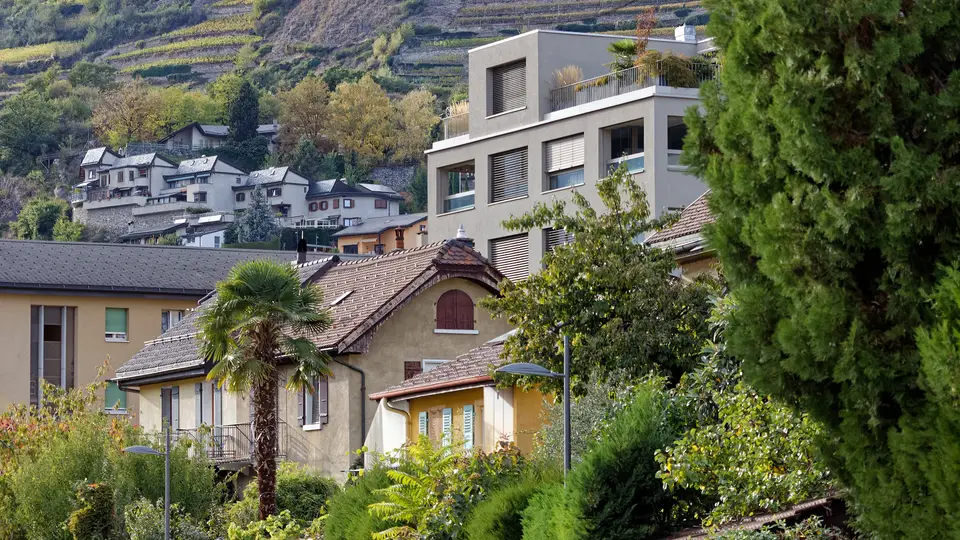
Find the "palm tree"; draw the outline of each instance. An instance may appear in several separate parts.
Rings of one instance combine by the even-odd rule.
[[[295,369],[286,379],[286,388],[298,391],[304,388],[314,391],[310,382],[315,377],[329,373],[327,356],[318,349],[313,342],[303,336],[322,332],[329,328],[331,319],[323,303],[323,293],[318,285],[302,284],[294,265],[262,260],[237,264],[225,279],[217,284],[215,297],[199,316],[199,333],[201,355],[214,364],[208,377],[233,392],[245,393],[252,390],[255,443],[255,464],[259,493],[259,512],[261,520],[276,512],[276,458],[278,450],[278,389],[283,377],[280,364],[291,364]]]

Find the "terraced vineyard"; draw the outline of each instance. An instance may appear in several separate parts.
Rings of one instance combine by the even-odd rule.
[[[37,45],[13,48],[0,49],[0,65],[15,64],[51,58],[63,58],[72,56],[78,52],[80,48],[80,42],[50,42]]]
[[[203,22],[189,27],[179,29],[159,36],[161,38],[167,38],[185,36],[216,35],[243,32],[251,32],[254,28],[254,18],[252,13],[248,13],[212,19]]]

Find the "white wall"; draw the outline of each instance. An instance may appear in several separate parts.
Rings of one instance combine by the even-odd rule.
[[[494,387],[484,387],[483,430],[483,448],[487,451],[491,451],[496,448],[497,442],[501,440],[513,441],[514,429],[513,388],[498,389]]]
[[[182,241],[182,245],[189,247],[204,247],[208,248],[215,247],[222,247],[224,242],[224,231],[218,231],[191,238],[193,242],[189,242],[185,237]]]
[[[380,400],[374,417],[369,428],[367,438],[363,444],[369,449],[365,456],[365,466],[372,466],[372,456],[376,454],[386,454],[398,449],[407,442],[407,416],[386,406],[386,398]],[[394,404],[394,409],[399,409],[408,412],[409,404],[406,400]]]

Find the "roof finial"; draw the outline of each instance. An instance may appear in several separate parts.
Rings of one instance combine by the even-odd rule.
[[[461,223],[457,231],[456,238],[456,239],[461,240],[466,239],[468,238],[464,227]]]

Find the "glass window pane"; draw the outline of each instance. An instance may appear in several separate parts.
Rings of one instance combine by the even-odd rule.
[[[582,185],[584,182],[583,168],[577,169],[559,172],[550,176],[549,181],[549,189],[557,189],[570,186]]]
[[[674,116],[668,116],[668,150],[683,150],[683,140],[686,135],[687,129],[682,117]]]
[[[106,308],[106,333],[127,333],[127,309],[119,308]]]
[[[62,344],[62,307],[44,307],[43,330],[43,379],[54,386],[62,386],[61,372],[63,355]]]

